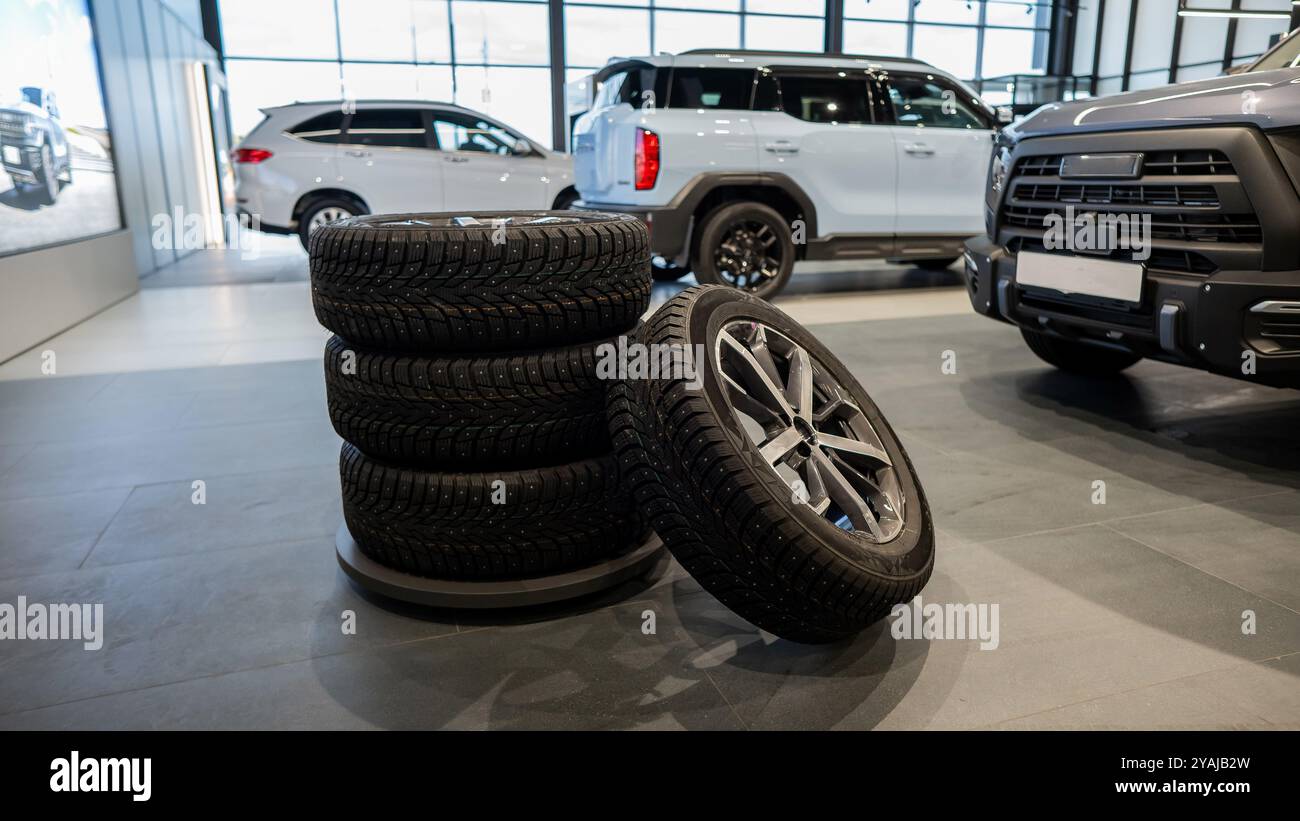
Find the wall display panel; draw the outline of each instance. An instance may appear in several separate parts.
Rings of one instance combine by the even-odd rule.
[[[0,256],[109,233],[123,228],[110,132],[108,128],[93,21],[86,0],[47,0],[37,4],[24,0],[0,0],[0,162]]]

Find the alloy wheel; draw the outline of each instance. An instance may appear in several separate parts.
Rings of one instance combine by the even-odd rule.
[[[726,392],[728,404],[766,463],[792,488],[796,497],[824,519],[875,544],[893,540],[904,527],[905,502],[890,454],[861,409],[853,402],[850,394],[819,361],[788,337],[766,324],[749,320],[728,322],[719,332],[714,353]]]
[[[779,236],[770,226],[760,220],[742,219],[733,223],[726,228],[714,253],[714,264],[719,276],[729,284],[740,289],[753,291],[779,275],[782,265],[782,250]]]
[[[329,223],[344,219],[353,216],[352,213],[343,208],[335,206],[327,206],[314,213],[309,223],[308,232],[313,232],[320,227]]]

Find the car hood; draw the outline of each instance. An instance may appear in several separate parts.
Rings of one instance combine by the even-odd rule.
[[[1241,124],[1270,129],[1300,125],[1300,69],[1284,69],[1265,72],[1247,73],[1130,92],[1112,96],[1045,105],[1023,120],[1003,130],[1013,140],[1058,134],[1206,125]]]

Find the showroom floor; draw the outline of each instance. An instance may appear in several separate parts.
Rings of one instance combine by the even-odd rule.
[[[805,647],[776,640],[742,623],[670,563],[654,584],[634,584],[575,606],[504,615],[411,612],[383,607],[358,595],[335,566],[332,538],[341,518],[335,465],[339,442],[326,421],[319,353],[323,340],[288,249],[282,266],[218,281],[235,262],[202,258],[154,283],[195,287],[151,288],[40,347],[57,352],[58,376],[40,376],[40,350],[0,365],[0,601],[103,602],[105,647],[91,652],[72,642],[6,642],[0,660],[0,728],[878,728],[1300,727],[1300,396],[1146,362],[1120,381],[1098,382],[1066,377],[1038,363],[1013,330],[971,315],[955,276],[885,269],[800,274],[782,304],[850,365],[900,433],[919,471],[939,530],[937,567],[924,601],[999,605],[999,645],[986,651],[974,640],[895,640],[881,623],[844,646]],[[206,505],[191,504],[195,480],[205,482]],[[945,350],[955,353],[956,374],[941,373]],[[645,611],[655,612],[657,633],[642,633]],[[355,612],[356,635],[341,630],[346,610]],[[1105,504],[1095,504],[1097,481],[1105,482]]]

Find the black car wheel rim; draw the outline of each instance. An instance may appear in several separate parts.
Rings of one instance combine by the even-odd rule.
[[[719,277],[732,286],[753,292],[779,276],[782,266],[782,243],[776,231],[764,221],[747,219],[734,222],[727,226],[714,253],[714,265]]]
[[[763,459],[792,490],[792,497],[835,525],[873,543],[885,543],[896,537],[904,527],[905,502],[893,461],[877,432],[847,391],[822,363],[784,334],[760,322],[744,320],[727,323],[719,333],[715,347],[715,361],[732,411]]]

